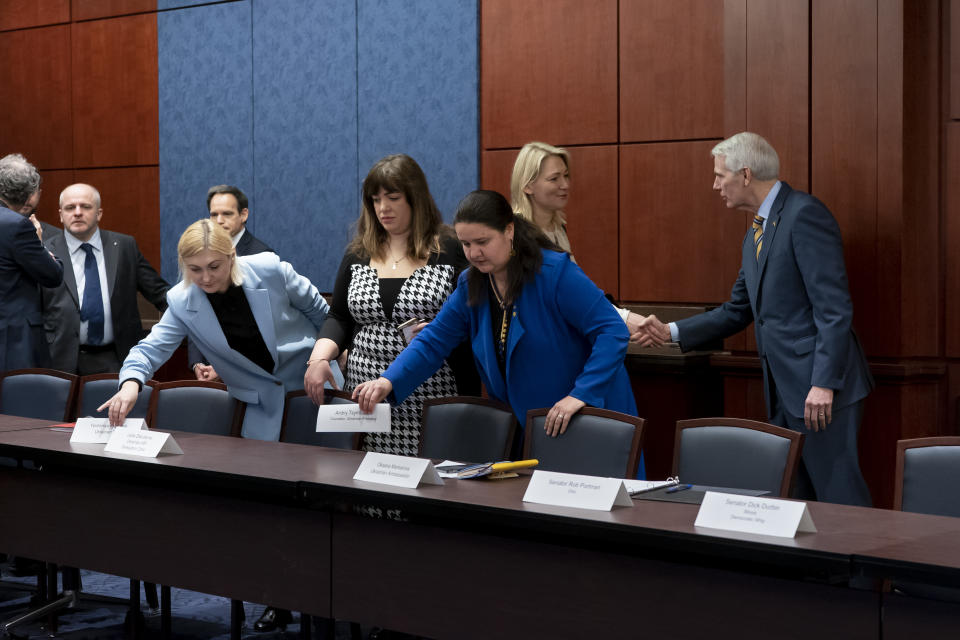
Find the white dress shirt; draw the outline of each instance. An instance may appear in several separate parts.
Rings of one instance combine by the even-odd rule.
[[[92,237],[87,241],[93,248],[99,272],[102,302],[104,311],[103,345],[111,344],[114,340],[112,317],[102,242],[100,231],[96,229]],[[85,266],[86,254],[81,247],[83,242],[64,229],[65,240],[71,260],[77,286],[78,301],[82,304],[86,284],[85,275]],[[88,322],[80,321],[80,344],[88,344]]]

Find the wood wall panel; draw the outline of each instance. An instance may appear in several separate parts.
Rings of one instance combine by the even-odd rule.
[[[157,18],[155,14],[141,15],[73,24],[73,65],[74,151],[75,167],[156,165],[158,160]]]
[[[709,153],[715,141],[664,143],[622,146],[620,165],[620,248],[621,297],[625,300],[688,303],[714,303],[726,300],[739,271],[742,241],[748,225],[748,213],[726,210],[712,187],[712,159]]]
[[[777,151],[780,159],[780,177],[796,189],[809,190],[809,146],[808,142],[809,122],[809,13],[807,3],[794,0],[749,0],[747,7],[749,18],[747,22],[746,48],[749,53],[747,64],[746,129],[758,133],[767,139]]]
[[[483,0],[481,7],[481,107],[482,147],[486,149],[519,147],[532,140],[542,140],[556,145],[612,143],[617,141],[617,0],[597,0],[590,2],[575,0]]]
[[[899,235],[886,231],[884,251],[878,254],[878,221],[883,207],[897,215],[899,202],[878,203],[878,126],[877,9],[875,0],[839,0],[829,3],[813,3],[812,8],[811,103],[811,190],[833,213],[843,234],[848,279],[855,312],[854,323],[869,355],[895,355],[899,326],[891,311],[897,308],[899,273]]]
[[[70,0],[3,0],[0,4],[0,31],[64,23],[70,22]]]
[[[599,287],[619,299],[619,261],[616,249],[618,233],[618,150],[615,145],[605,146],[581,147],[568,148],[571,158],[571,196],[567,210],[567,231],[575,258],[586,273]],[[482,152],[482,188],[496,190],[510,200],[510,178],[518,149]]]
[[[72,0],[72,20],[78,21],[156,11],[157,7],[157,0]]]
[[[899,68],[902,85],[897,92],[896,82],[881,82],[880,104],[880,158],[893,159],[895,151],[883,148],[888,130],[884,123],[897,119],[884,115],[888,110],[897,113],[902,124],[900,173],[902,189],[901,207],[879,210],[900,223],[901,265],[899,307],[900,320],[899,353],[906,356],[937,356],[942,354],[943,308],[941,256],[938,251],[940,230],[940,140],[942,99],[939,91],[941,36],[938,7],[932,2],[912,3],[901,9],[899,0],[883,0],[880,5],[880,25],[888,25],[886,31],[901,34],[902,46],[896,46],[897,38],[881,33],[879,48],[880,69]],[[883,190],[894,179],[884,174],[895,170],[893,162],[881,162],[878,201],[883,202],[894,195]],[[885,306],[898,301],[889,295],[880,303]]]
[[[747,59],[747,0],[724,0],[724,82],[723,91],[724,133],[725,137],[746,129]]]
[[[159,167],[145,167],[75,170],[75,181],[93,185],[101,194],[103,214],[100,224],[103,228],[135,236],[141,251],[159,273],[161,268],[159,211],[157,205],[159,201]]]
[[[620,142],[715,138],[723,136],[724,111],[717,105],[723,94],[724,64],[724,8],[721,2],[704,3],[699,0],[636,0],[620,3]]]
[[[949,27],[949,57],[948,61],[950,85],[948,89],[950,98],[949,115],[952,119],[960,119],[960,0],[951,0],[948,9],[950,22]]]
[[[942,245],[944,249],[945,261],[945,287],[947,294],[945,298],[945,350],[947,357],[960,358],[960,250],[960,208],[960,171],[960,122],[951,122],[946,125],[946,168],[943,174],[954,178],[946,180],[944,212],[944,236]]]
[[[70,66],[70,26],[64,25],[19,31],[0,33],[0,85],[4,94],[3,114],[0,118],[0,156],[13,152],[19,152],[40,169],[68,168],[72,166],[71,85]]]
[[[68,186],[75,182],[73,169],[65,169],[63,170],[41,170],[42,183],[41,188],[41,199],[37,211],[37,216],[40,220],[62,228],[59,213],[59,194]]]

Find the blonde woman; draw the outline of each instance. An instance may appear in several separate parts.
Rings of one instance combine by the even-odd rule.
[[[515,162],[511,178],[511,203],[515,213],[538,227],[554,244],[570,254],[571,260],[575,261],[566,230],[566,216],[564,210],[569,197],[570,181],[570,157],[567,150],[541,142],[529,142],[522,147]],[[631,332],[631,340],[645,345],[660,342],[648,332],[640,329],[644,317],[625,308],[615,308]]]
[[[168,308],[148,336],[131,349],[120,370],[121,389],[98,410],[108,408],[111,424],[121,424],[135,403],[141,387],[173,353],[188,335],[210,360],[232,396],[247,403],[242,432],[244,437],[266,440],[278,440],[286,391],[303,388],[307,361],[328,311],[328,304],[308,279],[296,273],[292,266],[269,252],[238,258],[228,233],[212,220],[203,219],[189,225],[178,242],[178,257],[182,280],[167,293]]]

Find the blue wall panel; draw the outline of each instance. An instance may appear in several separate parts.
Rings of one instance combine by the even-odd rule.
[[[435,199],[447,222],[451,221],[456,205],[464,195],[478,186],[478,10],[476,0],[417,0],[361,0],[358,5],[358,62],[359,180],[363,179],[374,162],[385,155],[401,152],[411,155],[423,168]]]
[[[251,230],[258,229],[253,184],[253,129],[250,4],[245,1],[205,6],[158,13],[159,150],[160,210],[162,271],[167,280],[177,278],[176,244],[187,224],[207,215],[205,199],[207,189],[214,184],[232,183],[244,190],[251,199]]]
[[[260,224],[258,235],[323,291],[332,291],[336,270],[349,237],[349,227],[360,210],[357,180],[356,41],[355,3],[341,0],[254,0],[253,24],[254,130],[254,165]]]

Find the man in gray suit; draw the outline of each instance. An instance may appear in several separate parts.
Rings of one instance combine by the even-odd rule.
[[[847,284],[842,238],[835,218],[819,200],[779,180],[779,158],[770,144],[756,133],[742,132],[714,146],[714,187],[728,207],[754,213],[754,220],[743,241],[741,268],[729,301],[711,311],[664,326],[652,315],[644,324],[660,338],[675,340],[685,351],[741,331],[753,321],[764,380],[765,397],[770,423],[807,433],[802,454],[800,488],[811,487],[820,501],[869,506],[871,499],[858,464],[857,443],[864,398],[875,387],[864,353],[852,327],[853,310]]]
[[[63,230],[45,239],[45,246],[65,264],[63,283],[59,287],[43,289],[44,323],[54,369],[82,375],[120,371],[120,366],[130,349],[144,335],[137,300],[138,291],[160,311],[166,308],[165,294],[169,287],[141,253],[133,237],[99,228],[102,213],[100,193],[88,184],[73,184],[60,194],[60,214]]]

